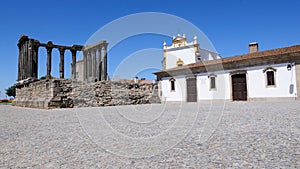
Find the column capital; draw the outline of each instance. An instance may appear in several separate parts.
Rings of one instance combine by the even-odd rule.
[[[107,45],[102,45],[101,48],[102,50],[106,50],[107,49]]]
[[[64,53],[66,49],[67,48],[62,47],[58,48],[58,49],[60,53],[60,55],[64,55]]]
[[[48,41],[46,45],[46,47],[47,53],[53,52],[52,51],[53,47],[53,43],[50,41]]]
[[[20,51],[21,47],[22,49],[23,44],[19,42],[17,45]]]
[[[28,36],[24,35],[21,35],[19,39],[19,43],[23,44],[23,43],[29,39]]]
[[[83,50],[83,46],[81,45],[72,45],[71,49],[78,51],[79,51]]]
[[[53,42],[52,41],[48,41],[46,45],[46,47],[52,47],[53,49]]]
[[[34,44],[37,48],[38,47],[41,45],[40,41],[36,40],[34,40]]]
[[[76,49],[72,48],[71,47],[70,52],[73,54],[71,55],[76,55],[77,51]]]
[[[82,51],[84,56],[85,55],[87,54],[87,51],[85,50]]]
[[[104,41],[100,44],[103,44],[101,45],[107,47],[108,43],[105,41]]]

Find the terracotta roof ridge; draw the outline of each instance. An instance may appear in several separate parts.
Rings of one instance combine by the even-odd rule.
[[[288,49],[298,49],[299,52],[300,50],[300,45],[291,45],[293,46],[281,47],[282,48],[269,49],[265,50],[252,53],[248,53],[236,55],[231,56],[223,58],[223,59],[228,58],[237,57],[253,55],[261,54],[265,54],[267,52],[271,52],[283,50]],[[279,54],[290,53],[292,52],[289,51],[287,51],[285,52]]]

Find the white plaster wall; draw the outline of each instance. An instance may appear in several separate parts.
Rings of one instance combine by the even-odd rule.
[[[239,69],[235,69],[223,71],[206,73],[202,73],[197,75],[197,92],[199,101],[204,100],[231,100],[231,79],[230,72],[237,70],[247,70],[247,93],[249,99],[254,98],[268,98],[291,97],[296,97],[297,89],[296,83],[296,79],[295,66],[293,66],[291,72],[286,69],[288,62],[283,64],[261,66],[257,67],[252,67]],[[162,90],[163,100],[166,99],[166,101],[186,101],[186,80],[185,76],[175,76],[174,79],[176,79],[175,83],[176,91],[170,91],[171,87],[170,86],[169,78],[162,79]],[[275,79],[276,87],[266,87],[266,80],[265,73],[262,71],[267,67],[272,67],[276,69],[276,75]],[[209,74],[216,74],[216,90],[210,90],[210,81],[208,77]],[[294,92],[290,93],[290,85],[293,84],[293,91]]]
[[[200,48],[199,51],[200,57],[201,55],[201,60],[204,61],[216,59],[220,59],[221,58],[219,54],[211,52],[207,50],[203,49]]]
[[[176,79],[175,84],[175,91],[171,91],[171,84],[169,80],[171,78],[163,78],[161,82],[162,92],[162,101],[186,101],[186,81],[185,76],[177,76],[172,78]]]
[[[220,72],[214,72],[213,74],[217,75],[216,76],[215,81],[216,79],[216,89],[210,89],[210,80],[207,73],[199,74],[197,77],[197,83],[198,91],[197,89],[198,99],[199,101],[204,100],[213,100],[211,99],[218,100],[222,100],[226,99],[226,100],[230,99],[230,86],[229,88],[230,83],[229,78],[229,74],[222,71]]]
[[[184,62],[184,65],[194,63],[196,62],[196,60],[194,46],[188,46],[190,47],[185,46],[185,48],[173,49],[175,50],[167,51],[166,54],[166,69],[177,67],[177,62],[179,58]],[[217,59],[219,59],[221,58],[219,54],[217,53],[211,52],[207,50],[199,48],[199,52],[202,61]]]
[[[177,62],[179,58],[184,62],[184,65],[188,64],[195,63],[195,54],[194,47],[189,47],[185,49],[183,49],[185,48],[171,51],[167,51],[166,54],[166,69],[168,69],[172,68],[177,67]]]
[[[296,80],[295,67],[292,67],[292,71],[288,71],[287,68],[288,63],[283,63],[285,64],[269,65],[252,68],[248,68],[248,97],[251,98],[261,98],[280,97],[295,97],[296,89]],[[265,73],[263,73],[263,70],[267,67],[272,67],[276,69],[275,81],[276,87],[266,87],[266,80]],[[293,84],[293,91],[294,92],[290,93],[290,85]]]

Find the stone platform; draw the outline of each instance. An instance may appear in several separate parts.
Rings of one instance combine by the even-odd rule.
[[[111,106],[120,105],[142,104],[159,103],[158,90],[157,84],[133,84],[122,82],[105,81],[91,82],[85,82],[72,79],[53,79],[49,80],[41,80],[17,85],[16,92],[16,98],[13,103],[14,106],[38,108],[62,108],[85,107]]]

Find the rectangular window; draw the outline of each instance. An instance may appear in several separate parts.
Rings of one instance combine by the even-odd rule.
[[[274,86],[275,84],[275,82],[274,71],[268,71],[266,72],[267,76],[267,85],[270,86]]]
[[[173,80],[169,81],[171,82],[171,91],[175,91],[175,81]]]
[[[215,77],[210,77],[210,89],[215,89],[216,87],[215,81]]]

